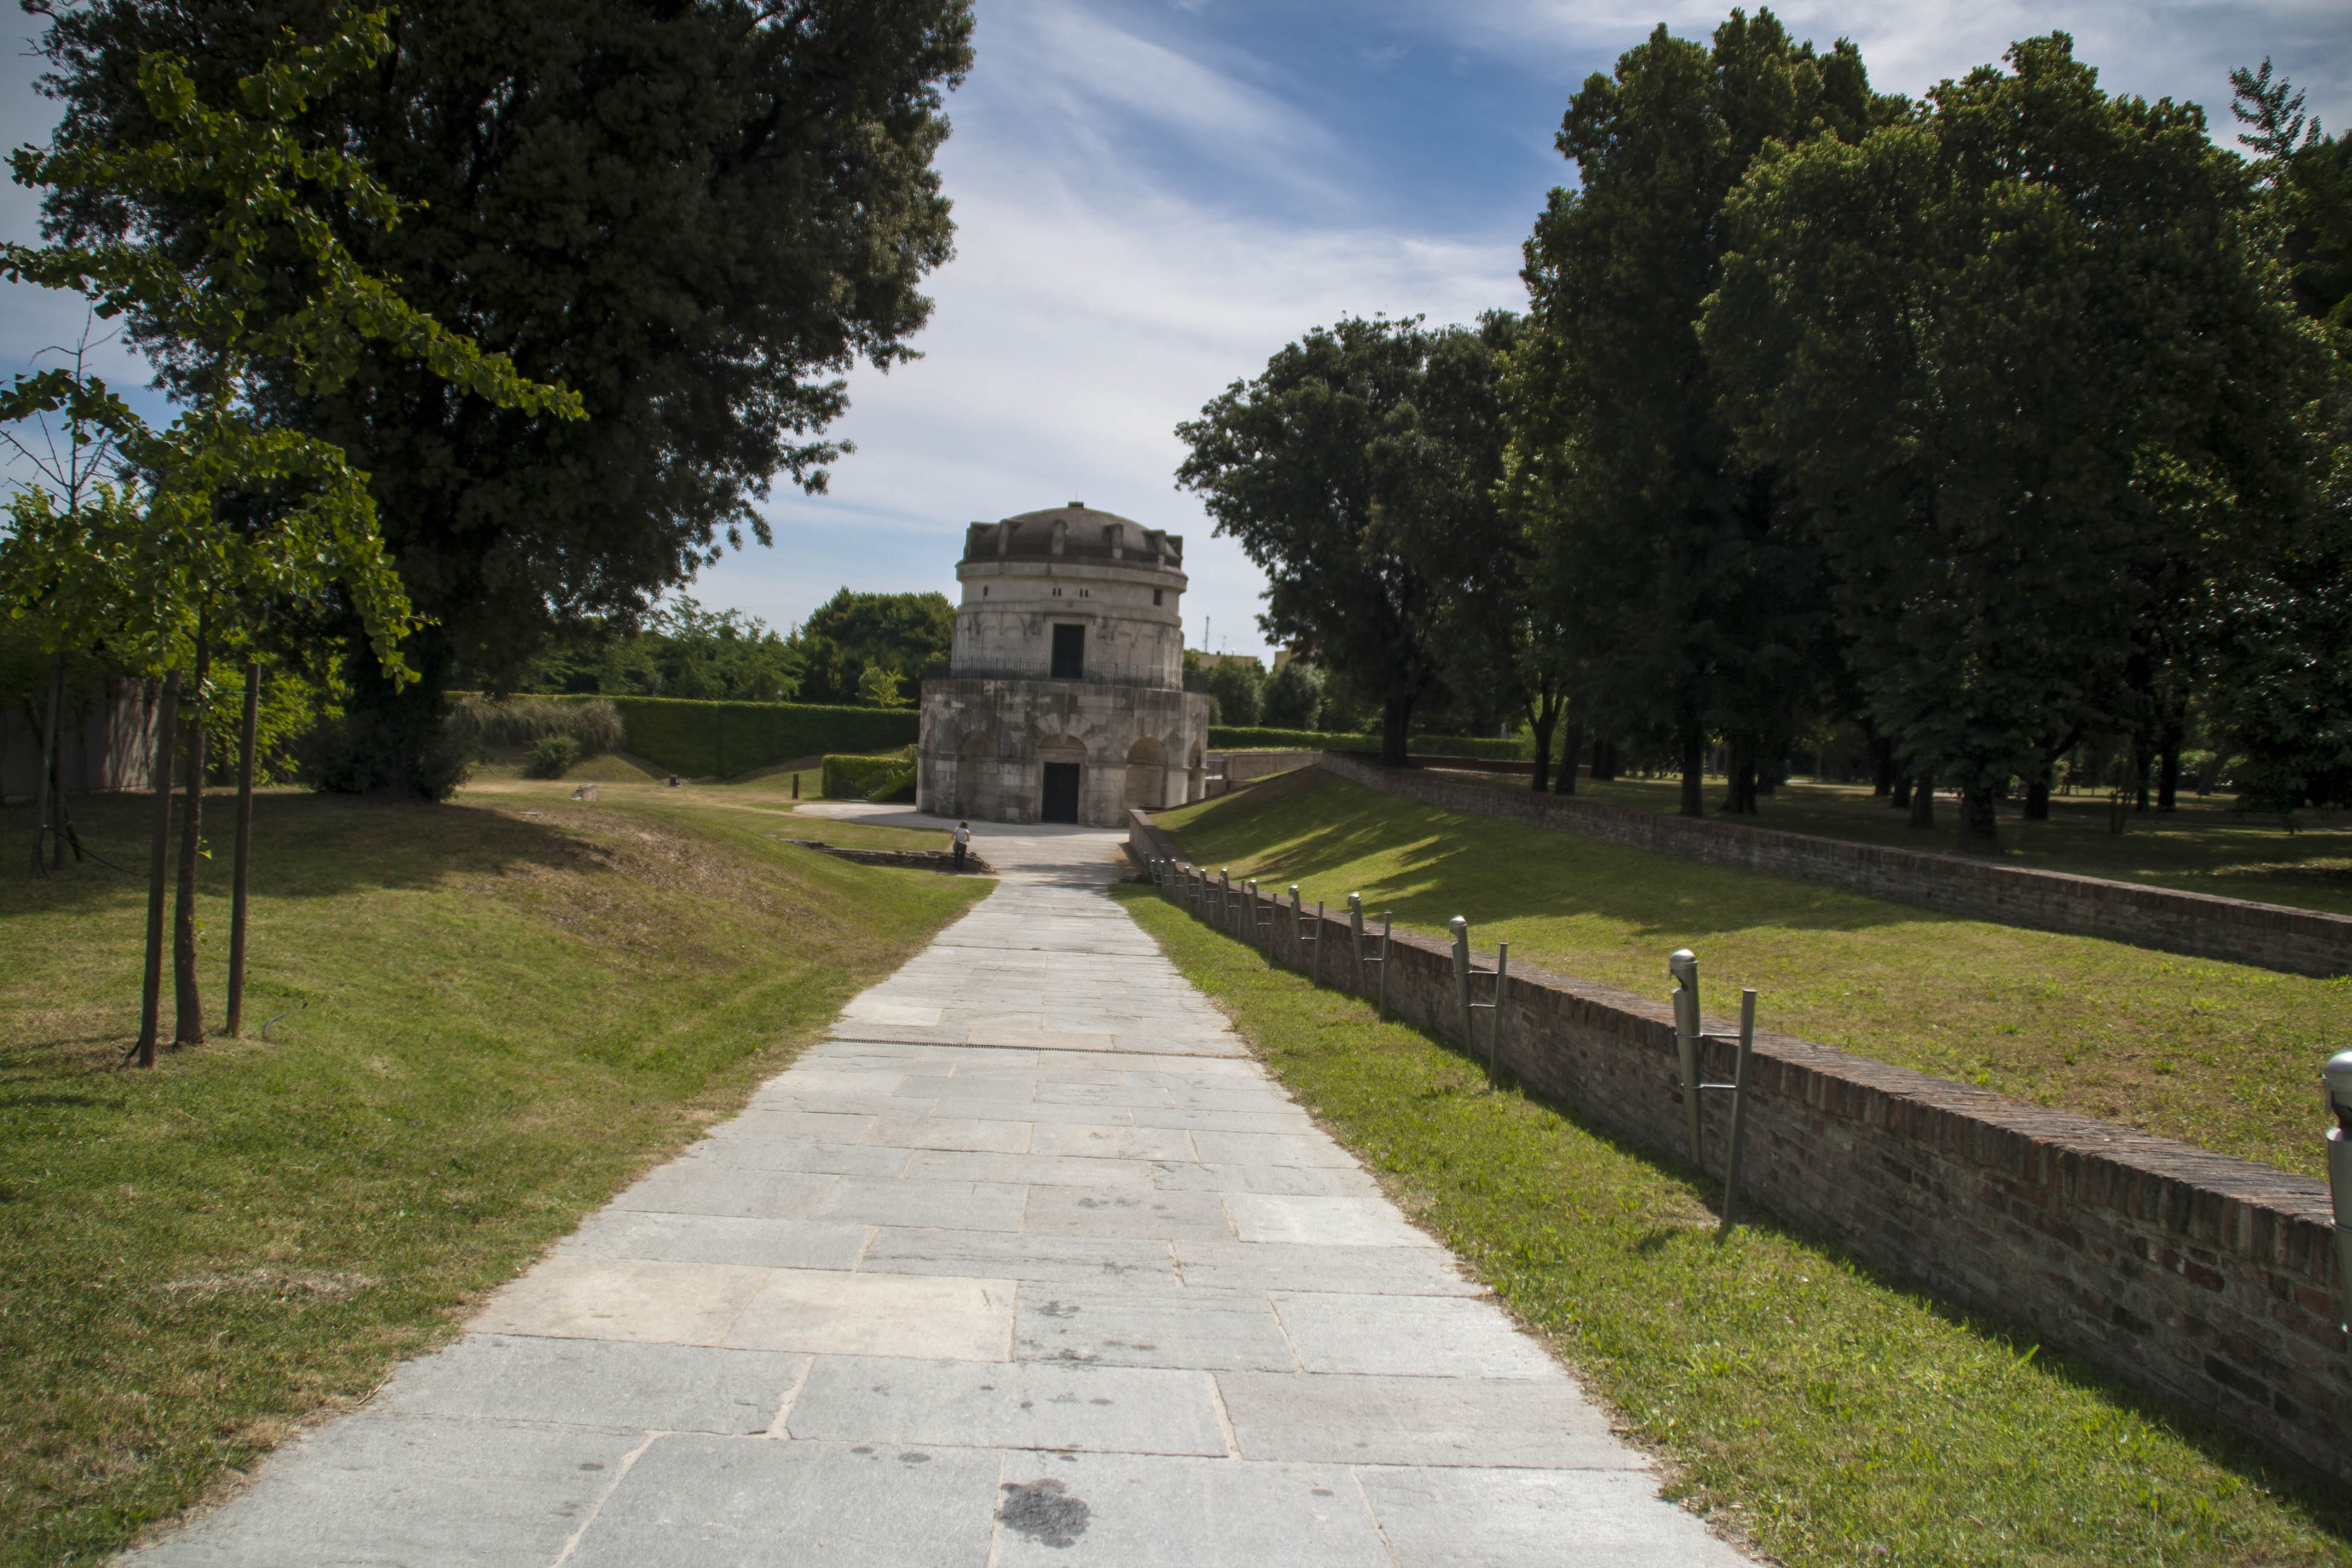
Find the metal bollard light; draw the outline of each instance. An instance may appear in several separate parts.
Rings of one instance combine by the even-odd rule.
[[[1685,1100],[1689,1158],[1696,1166],[1699,1162],[1701,1121],[1697,1053],[1702,1031],[1697,955],[1685,947],[1668,956],[1669,972],[1676,984],[1672,995],[1681,1083]]]
[[[1365,934],[1360,893],[1350,892],[1348,896],[1351,931],[1360,983],[1363,969],[1369,965],[1379,971],[1376,991],[1376,1018],[1385,1020],[1387,987],[1388,937],[1390,932],[1390,915],[1383,912],[1383,928],[1378,957],[1365,957]]]
[[[1295,950],[1303,961],[1308,949],[1313,948],[1314,955],[1309,972],[1311,977],[1319,983],[1321,967],[1321,926],[1324,906],[1319,900],[1311,935],[1303,910],[1303,901],[1299,885],[1292,883],[1287,889],[1290,900]]]
[[[1706,1085],[1702,1088],[1727,1089],[1733,1097],[1724,1177],[1723,1212],[1717,1237],[1727,1237],[1735,1226],[1738,1184],[1743,1142],[1746,1100],[1753,1052],[1755,1014],[1758,994],[1753,988],[1743,989],[1738,1047],[1733,1082],[1728,1085]]]
[[[1447,929],[1454,939],[1452,964],[1456,984],[1465,1048],[1475,1048],[1475,1035],[1472,1030],[1472,1015],[1469,1009],[1469,951],[1466,917],[1457,916],[1449,920]]]
[[[2347,1366],[2352,1366],[2352,1048],[2336,1053],[2326,1065],[2323,1075],[2327,1106],[2337,1124],[2327,1131],[2328,1170],[2335,1223],[2334,1239],[2341,1297],[2338,1325],[2346,1330]]]
[[[1475,1054],[1478,1047],[1474,1021],[1476,1010],[1490,1010],[1496,1015],[1489,1034],[1486,1061],[1489,1088],[1495,1087],[1498,1078],[1498,1056],[1504,985],[1507,966],[1507,942],[1498,945],[1497,968],[1489,971],[1476,967],[1471,960],[1466,917],[1455,916],[1447,924],[1454,939],[1453,956],[1461,1007],[1465,1047]],[[1473,1000],[1473,978],[1490,975],[1495,981],[1493,1000],[1482,1004]]]

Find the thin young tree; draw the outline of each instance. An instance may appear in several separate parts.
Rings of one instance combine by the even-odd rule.
[[[262,364],[307,385],[330,386],[351,374],[370,342],[414,358],[460,389],[507,408],[578,418],[580,401],[564,389],[534,382],[405,303],[393,280],[360,264],[343,232],[397,224],[400,202],[331,139],[306,129],[306,110],[341,79],[365,69],[389,47],[383,12],[352,16],[327,43],[303,47],[289,33],[269,62],[207,102],[187,62],[165,54],[142,58],[138,77],[158,132],[127,147],[20,148],[10,160],[19,184],[121,200],[136,210],[158,192],[201,204],[215,216],[193,247],[184,233],[140,232],[94,244],[0,245],[0,277],[85,293],[102,318],[135,311],[176,353],[191,405],[166,430],[153,430],[92,376],[54,371],[19,379],[0,400],[0,417],[65,412],[109,428],[139,480],[137,489],[100,486],[100,504],[66,513],[32,492],[0,552],[0,586],[17,605],[51,615],[163,675],[168,703],[187,674],[189,765],[175,934],[175,1041],[190,1045],[205,1037],[195,971],[194,884],[201,841],[203,719],[212,658],[252,649],[268,620],[297,609],[355,616],[388,680],[411,678],[398,646],[418,622],[384,549],[366,478],[333,445],[272,423],[256,402]],[[154,854],[140,1060],[152,1063],[156,1037],[163,855]],[[172,787],[173,746],[167,718],[158,742],[158,796]],[[300,289],[288,290],[288,256],[299,258]]]

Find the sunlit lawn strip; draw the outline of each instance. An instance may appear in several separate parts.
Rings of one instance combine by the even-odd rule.
[[[1717,1245],[1705,1190],[1673,1165],[1636,1154],[1537,1100],[1486,1091],[1482,1070],[1414,1029],[1376,1022],[1369,1005],[1292,974],[1139,887],[1116,891],[1187,976],[1229,1013],[1268,1067],[1527,1322],[1549,1333],[1589,1386],[1616,1406],[1626,1427],[1674,1461],[1674,1493],[1791,1565],[1873,1564],[2352,1563],[2352,1509],[2302,1473],[2273,1467],[2256,1450],[1860,1268],[1831,1247],[1766,1224]]]
[[[2048,1105],[2062,1106],[2308,1174],[2324,1173],[2316,1075],[2326,1058],[2352,1037],[2352,979],[2324,980],[1954,918],[1797,881],[1687,862],[1513,823],[1446,813],[1315,773],[1305,773],[1160,816],[1195,861],[1286,885],[1339,908],[1348,890],[1361,890],[1369,910],[1392,909],[1400,924],[1434,933],[1455,913],[1468,917],[1481,949],[1509,939],[1515,960],[1644,993],[1664,994],[1665,954],[1685,944],[1700,952],[1708,995],[1719,1005],[1750,984],[1761,992],[1766,1026]]]
[[[279,1013],[270,1043],[222,1041],[167,1057],[151,1074],[115,1066],[136,1019],[141,896],[133,878],[94,871],[65,882],[0,881],[0,1563],[96,1562],[258,1455],[307,1415],[368,1394],[393,1363],[442,1338],[467,1305],[778,1068],[857,990],[898,965],[991,883],[858,866],[775,844],[768,818],[672,800],[572,805],[551,785],[543,799],[493,795],[439,808],[274,794],[259,803],[249,1029]],[[84,838],[132,866],[144,804],[75,802]],[[215,1021],[226,858],[217,854],[199,906]],[[0,814],[0,844],[29,836],[22,809]]]

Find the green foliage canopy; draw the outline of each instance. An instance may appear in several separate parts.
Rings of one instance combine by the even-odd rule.
[[[931,159],[948,132],[940,95],[969,66],[967,0],[823,0],[780,9],[740,1],[412,0],[369,66],[300,100],[301,132],[411,203],[396,227],[366,210],[328,215],[328,228],[373,276],[398,279],[405,305],[493,346],[536,380],[577,387],[585,419],[549,424],[522,404],[455,395],[422,341],[377,335],[353,356],[258,354],[257,401],[270,424],[340,447],[365,472],[409,601],[434,622],[411,646],[425,689],[407,700],[424,715],[453,669],[508,681],[558,624],[584,616],[635,616],[726,544],[767,535],[756,507],[777,472],[814,490],[842,447],[822,435],[846,403],[841,374],[855,360],[895,363],[929,311],[917,284],[950,254],[951,224]],[[194,98],[217,102],[272,54],[284,27],[312,40],[338,31],[335,0],[95,0],[47,13],[46,89],[64,102],[59,149],[89,153],[151,141],[167,107],[134,86],[133,61],[151,52],[185,57]],[[159,185],[128,190],[58,187],[46,210],[68,239],[95,242],[137,232],[172,256],[204,246],[228,200],[220,190]],[[172,322],[133,301],[131,323],[183,391],[211,374]],[[299,293],[316,265],[298,245],[274,241],[241,259],[274,292]],[[362,682],[356,699],[383,706],[389,695]]]
[[[950,657],[956,612],[945,595],[936,592],[910,594],[854,593],[845,586],[811,615],[794,639],[807,669],[803,697],[812,701],[889,706],[878,683],[868,692],[868,672],[879,667],[897,680],[897,699],[910,701],[929,664]]]
[[[1494,560],[1501,517],[1491,494],[1502,458],[1497,324],[1430,331],[1418,321],[1349,318],[1284,347],[1255,379],[1234,384],[1176,432],[1192,451],[1178,471],[1178,483],[1201,494],[1220,534],[1232,536],[1270,580],[1260,625],[1270,637],[1345,668],[1382,709],[1383,754],[1402,762],[1413,706],[1437,683],[1444,655],[1439,640],[1453,606]]]
[[[576,395],[533,381],[410,305],[344,243],[340,220],[387,229],[399,219],[399,205],[360,163],[303,128],[308,108],[389,47],[383,13],[359,16],[326,45],[300,48],[289,40],[215,104],[199,93],[189,62],[163,54],[142,58],[136,77],[156,134],[131,145],[19,149],[10,156],[16,181],[93,201],[135,204],[158,194],[202,201],[211,221],[168,247],[151,234],[37,247],[0,242],[0,277],[86,294],[103,319],[131,314],[173,348],[192,405],[166,431],[153,431],[96,378],[59,369],[18,377],[0,400],[0,419],[54,413],[109,431],[138,477],[131,484],[100,484],[88,504],[59,509],[47,489],[25,489],[15,497],[0,579],[20,611],[36,610],[57,627],[58,647],[103,645],[114,659],[147,670],[177,668],[197,655],[200,627],[231,646],[252,646],[272,616],[326,614],[338,598],[367,633],[378,662],[397,679],[410,675],[397,647],[418,620],[384,551],[367,480],[331,443],[268,422],[252,403],[259,364],[276,361],[305,389],[326,389],[347,376],[371,345],[420,363],[430,375],[523,415],[579,416]],[[299,258],[298,284],[289,289],[261,261],[278,253]]]
[[[1704,338],[1748,464],[1791,480],[1836,573],[1836,602],[1872,720],[1909,755],[1937,762],[1964,791],[1969,822],[1989,837],[1994,793],[2056,733],[2118,721],[2137,632],[2154,611],[2185,612],[2155,597],[2169,577],[2212,583],[2298,511],[2313,450],[2294,419],[2318,388],[2315,362],[2250,256],[2247,183],[2238,162],[2211,145],[2196,106],[2105,95],[2062,34],[2015,45],[2007,72],[1989,66],[1936,88],[1920,109],[1854,142],[1831,138],[1766,149],[1726,216],[1737,247],[1704,321]]]
[[[1821,560],[1772,471],[1740,461],[1692,322],[1717,281],[1725,244],[1722,214],[1751,163],[1768,143],[1858,139],[1896,111],[1896,101],[1872,93],[1859,52],[1843,41],[1825,55],[1791,39],[1769,9],[1749,19],[1735,11],[1706,47],[1657,31],[1571,97],[1556,144],[1579,167],[1578,187],[1555,189],[1525,249],[1531,328],[1512,363],[1511,510],[1530,533],[1537,617],[1569,640],[1569,662],[1614,723],[1676,735],[1685,753],[1685,810],[1696,810],[1697,743],[1708,730],[1787,731],[1824,650]]]

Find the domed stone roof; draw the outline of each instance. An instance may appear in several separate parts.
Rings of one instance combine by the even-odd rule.
[[[1181,569],[1183,538],[1143,526],[1129,519],[1075,501],[1066,506],[1018,514],[995,523],[975,522],[969,526],[964,561],[1060,556],[1118,562],[1137,566]]]

